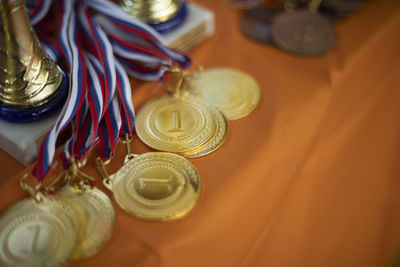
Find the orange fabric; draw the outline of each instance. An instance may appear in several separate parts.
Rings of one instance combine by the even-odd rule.
[[[241,69],[253,75],[261,86],[262,98],[258,107],[249,117],[231,122],[227,140],[219,150],[207,156],[191,160],[201,175],[203,190],[199,203],[187,217],[176,222],[158,223],[142,221],[128,216],[116,204],[116,223],[112,239],[101,252],[92,258],[71,264],[71,266],[336,266],[389,266],[399,256],[400,246],[400,0],[369,0],[361,12],[336,25],[338,41],[334,49],[326,55],[315,58],[302,58],[287,54],[275,48],[251,42],[242,35],[239,29],[239,12],[229,9],[224,1],[201,0],[200,4],[214,11],[216,16],[216,34],[190,54],[193,59],[206,67],[225,66]],[[18,178],[26,170],[0,151],[0,212],[19,199],[27,195],[18,187]],[[137,108],[146,100],[157,96],[152,93],[156,84],[150,83],[134,89],[133,97]],[[111,173],[121,166],[125,150],[120,144],[115,160],[108,168]],[[151,151],[136,138],[133,148],[135,153]],[[92,159],[83,171],[98,177]]]

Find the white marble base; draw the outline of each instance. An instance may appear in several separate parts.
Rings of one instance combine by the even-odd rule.
[[[12,123],[0,120],[0,149],[6,152],[25,166],[28,166],[36,160],[40,145],[43,138],[47,132],[51,127],[55,121],[59,113],[50,117],[42,121],[31,123],[20,124]]]

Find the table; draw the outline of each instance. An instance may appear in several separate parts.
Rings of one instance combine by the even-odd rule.
[[[198,169],[203,185],[203,191],[198,204],[190,214],[182,220],[164,223],[148,222],[130,217],[115,204],[116,222],[112,239],[99,254],[89,259],[70,264],[70,266],[309,266],[391,266],[400,256],[400,55],[400,0],[369,0],[361,11],[342,22],[336,23],[338,42],[331,52],[323,56],[312,58],[296,57],[269,46],[264,46],[246,39],[239,30],[239,12],[228,8],[225,1],[200,0],[196,2],[214,11],[216,16],[216,35],[190,53],[192,58],[207,68],[222,66],[240,69],[254,76],[261,86],[262,96],[259,106],[251,115],[243,119],[231,122],[227,139],[220,149],[204,157],[190,160]],[[19,188],[18,180],[26,169],[0,150],[0,212],[27,194]],[[160,90],[154,94],[155,83],[147,83],[133,88],[134,105],[137,109],[146,101],[164,93]],[[113,163],[107,168],[111,173],[121,166],[125,151],[120,143]],[[83,171],[98,178],[99,188],[108,193],[100,183],[100,178],[95,169],[93,156]],[[151,151],[136,138],[132,147],[135,153]]]

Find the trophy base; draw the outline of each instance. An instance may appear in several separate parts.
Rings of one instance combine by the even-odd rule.
[[[43,104],[38,106],[28,107],[15,107],[0,103],[0,119],[13,123],[27,123],[39,121],[49,117],[59,110],[63,105],[68,94],[68,78],[63,74],[63,78],[59,88],[54,97],[49,101]]]
[[[56,96],[47,103],[40,106],[28,109],[15,109],[0,104],[0,148],[25,166],[28,166],[36,160],[42,139],[54,124],[60,113],[63,105],[68,94],[68,78],[63,74],[63,79]]]
[[[184,1],[182,6],[175,16],[164,22],[156,24],[150,24],[150,26],[151,26],[160,33],[162,34],[166,34],[172,32],[177,28],[185,21],[187,13],[187,9],[186,2],[185,3]]]
[[[210,11],[193,3],[187,3],[186,18],[184,22],[176,29],[173,31],[168,33],[162,34],[166,40],[168,45],[173,48],[182,51],[187,52],[193,49],[201,43],[206,39],[213,35],[214,31],[214,14]]]
[[[47,118],[33,123],[12,123],[0,120],[0,148],[25,166],[28,166],[36,160],[42,139],[57,119],[59,112]]]

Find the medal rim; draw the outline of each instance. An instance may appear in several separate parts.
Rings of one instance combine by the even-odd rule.
[[[219,122],[216,123],[217,126],[212,136],[201,146],[190,151],[185,152],[181,154],[179,154],[187,158],[193,158],[205,156],[213,152],[219,148],[225,141],[228,134],[229,129],[229,125],[228,120],[223,113],[223,112],[216,108],[214,108],[215,115],[214,119]]]
[[[102,235],[96,234],[94,235],[90,230],[87,230],[88,225],[87,224],[82,227],[84,229],[78,239],[79,243],[75,247],[71,255],[71,260],[77,260],[91,257],[102,249],[104,246],[111,238],[115,222],[115,212],[110,198],[103,192],[96,187],[88,189],[81,193],[74,192],[72,187],[68,188],[63,189],[72,191],[63,193],[63,190],[60,195],[53,196],[62,201],[65,199],[73,206],[78,206],[78,209],[86,209],[89,217],[97,216],[99,220],[94,219],[94,222],[99,225],[91,230],[95,231],[101,229]],[[86,207],[80,207],[80,204],[86,204]],[[91,218],[85,218],[85,220],[91,220]],[[87,212],[81,210],[83,214]],[[81,197],[84,199],[79,199]]]

